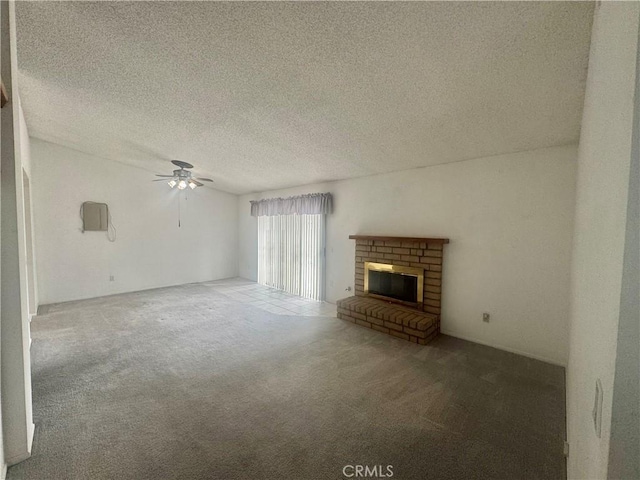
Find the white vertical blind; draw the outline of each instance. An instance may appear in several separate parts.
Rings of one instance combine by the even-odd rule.
[[[324,254],[325,232],[325,214],[295,215],[258,216],[258,283],[265,285],[307,298],[318,300],[324,300]]]

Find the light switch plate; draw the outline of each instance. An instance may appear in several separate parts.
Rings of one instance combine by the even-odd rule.
[[[592,416],[594,424],[595,431],[598,438],[602,437],[601,436],[601,428],[602,412],[603,392],[602,385],[600,379],[596,379],[595,393],[594,404],[592,412]]]

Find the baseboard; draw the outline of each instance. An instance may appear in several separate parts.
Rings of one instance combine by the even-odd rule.
[[[11,466],[19,463],[27,459],[31,456],[30,452],[24,452],[22,453],[6,459],[7,466]]]
[[[5,470],[7,466],[11,466],[19,463],[29,458],[31,455],[35,429],[35,424],[31,423],[28,428],[27,435],[27,450],[11,457],[5,459],[6,463]]]
[[[27,442],[28,440],[28,448],[29,456],[31,455],[34,437],[35,429],[35,424],[31,423],[29,428],[28,437]]]
[[[457,333],[448,331],[441,329],[441,333],[453,337],[479,344],[505,351],[526,357],[541,361],[566,368],[567,364],[554,359],[552,359],[542,356],[540,356],[501,345],[488,343],[488,342],[464,335],[461,335]]]
[[[175,287],[200,284],[236,278],[239,277],[226,277],[224,278],[220,278],[176,284],[162,284],[142,287],[131,290],[118,290],[111,292],[89,296],[73,297],[74,298],[55,300],[45,300],[46,303],[40,304],[38,308],[42,308],[41,315],[45,315],[48,308],[52,305],[56,305],[87,300],[92,300],[102,298],[106,298],[126,294],[146,292],[153,290]]]

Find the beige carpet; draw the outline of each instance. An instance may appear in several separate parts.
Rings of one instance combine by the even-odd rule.
[[[424,348],[330,317],[275,313],[237,299],[239,290],[257,288],[248,282],[235,281],[232,296],[228,282],[182,286],[51,306],[33,321],[33,393],[36,430],[32,458],[9,469],[8,479],[136,479],[342,479],[344,465],[392,466],[394,479],[564,478],[564,369],[446,336]]]

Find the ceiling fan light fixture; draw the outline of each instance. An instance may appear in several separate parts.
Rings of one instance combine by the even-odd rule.
[[[179,168],[173,170],[172,175],[166,175],[156,174],[156,176],[161,178],[152,181],[166,181],[170,188],[174,188],[176,187],[180,190],[184,190],[188,187],[193,190],[198,187],[204,186],[204,184],[199,181],[208,182],[212,182],[214,181],[208,178],[194,177],[189,169],[194,168],[191,164],[177,160],[170,161]]]

